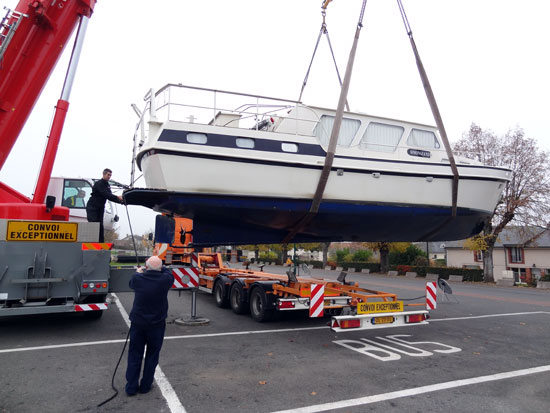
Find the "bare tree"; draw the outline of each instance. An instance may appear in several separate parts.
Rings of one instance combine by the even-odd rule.
[[[539,149],[535,139],[526,137],[523,130],[518,127],[509,131],[504,136],[499,137],[489,130],[484,130],[479,126],[472,124],[469,131],[453,146],[456,152],[477,154],[478,158],[486,165],[507,167],[512,171],[511,180],[505,186],[501,200],[496,206],[492,220],[487,222],[481,234],[474,237],[467,244],[470,248],[482,251],[484,266],[484,278],[486,282],[494,282],[493,265],[493,249],[499,235],[510,222],[515,221],[521,226],[547,226],[550,213],[550,174],[549,153]]]
[[[323,259],[322,257],[323,263],[323,268],[327,266],[328,258],[328,253],[331,242],[323,242],[322,245],[322,249]]]
[[[106,230],[108,229],[104,230],[105,240],[105,242],[111,243],[120,238],[118,233],[118,229]]]
[[[362,244],[370,249],[379,251],[380,257],[380,273],[387,273],[389,270],[389,255],[391,243],[387,242],[367,242]]]

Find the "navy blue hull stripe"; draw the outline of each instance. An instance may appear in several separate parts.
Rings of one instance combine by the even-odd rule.
[[[207,134],[207,144],[195,144],[187,142],[187,134],[190,132],[175,130],[165,129],[161,134],[158,141],[184,144],[191,145],[231,148],[238,148],[236,145],[236,139],[242,136],[232,135]],[[283,153],[288,156],[297,155],[304,155],[325,157],[326,153],[320,145],[289,141],[298,145],[298,153],[294,153],[283,151],[281,147],[281,141],[258,138],[253,138],[255,143],[255,147],[249,150]],[[426,165],[426,162],[382,159],[376,158],[368,158],[348,156],[336,155],[335,159],[346,159],[387,163],[396,163],[418,165]],[[504,168],[480,165],[467,165],[459,164],[459,168],[489,169],[494,170],[507,171],[508,169]],[[441,166],[450,166],[450,164],[441,164]],[[137,160],[140,160],[141,154]]]

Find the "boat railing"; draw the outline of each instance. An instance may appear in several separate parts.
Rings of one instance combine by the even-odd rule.
[[[151,120],[159,122],[169,121],[180,122],[245,129],[254,129],[268,131],[276,131],[284,121],[284,133],[306,134],[310,136],[319,119],[313,110],[298,110],[306,107],[298,101],[265,96],[188,86],[179,84],[168,84],[155,93],[150,93],[145,97],[149,102],[149,113],[142,126],[147,129],[146,123]]]

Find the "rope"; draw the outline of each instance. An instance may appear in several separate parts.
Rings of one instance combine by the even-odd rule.
[[[138,267],[140,266],[138,253],[137,252],[137,248],[136,246],[135,239],[132,228],[131,223],[130,217],[127,204],[125,199],[123,199],[123,203],[124,203],[127,215],[128,222],[131,236],[133,244],[136,260],[137,265]]]
[[[323,24],[319,33],[316,44],[315,45],[312,57],[305,76],[302,86],[298,101],[301,101],[302,95],[308,80],[312,65],[315,56],[323,31],[324,21]]]
[[[452,218],[456,217],[457,211],[457,204],[459,176],[455,161],[444,126],[433,91],[430,84],[413,37],[412,30],[410,25],[401,0],[397,0],[398,4],[405,27],[408,36],[414,53],[417,66],[431,110],[442,138],[449,161],[453,175],[452,192]]]
[[[341,91],[327,152],[324,165],[312,203],[309,211],[302,217],[285,237],[282,242],[284,244],[288,243],[299,232],[309,224],[309,223],[318,212],[324,191],[326,187],[332,166],[344,111],[344,106],[347,100],[347,95],[349,88],[354,61],[360,33],[366,4],[367,0],[363,0],[363,2],[357,26],[352,47],[350,51],[343,84],[341,88]]]
[[[298,101],[301,102],[303,93],[308,80],[309,76],[312,66],[319,44],[321,38],[324,33],[326,36],[330,51],[333,61],[338,79],[340,87],[342,87],[342,82],[340,74],[334,53],[331,42],[329,36],[325,19],[326,17],[326,8],[331,0],[326,0],[322,7],[322,17],[323,19],[320,31],[316,42],[311,60],[303,82]],[[346,110],[349,111],[349,106],[346,100]]]

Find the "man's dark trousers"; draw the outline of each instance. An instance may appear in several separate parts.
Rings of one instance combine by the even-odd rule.
[[[100,209],[92,208],[87,207],[86,209],[88,222],[97,222],[100,224],[99,233],[99,241],[100,243],[104,242],[104,228],[103,221],[104,213],[104,209]]]
[[[153,327],[142,327],[132,322],[130,330],[130,341],[128,357],[128,366],[126,374],[127,385],[125,390],[127,394],[145,393],[149,391],[152,385],[154,378],[154,372],[159,360],[159,356],[163,342],[165,330],[165,321]],[[147,344],[147,349],[145,357],[144,368],[141,383],[138,384],[141,368],[144,349]]]

